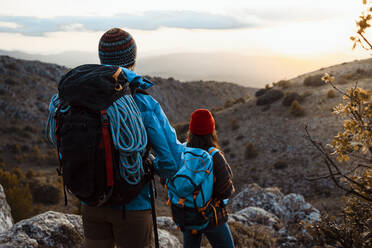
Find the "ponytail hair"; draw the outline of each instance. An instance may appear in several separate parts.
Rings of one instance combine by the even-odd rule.
[[[220,151],[220,147],[218,144],[218,139],[217,134],[215,130],[210,134],[204,135],[198,135],[194,134],[189,130],[187,134],[187,139],[186,139],[188,148],[189,147],[205,149],[207,152],[210,147],[215,147],[219,149]]]

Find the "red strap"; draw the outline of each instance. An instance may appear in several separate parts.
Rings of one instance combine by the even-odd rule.
[[[108,116],[106,110],[101,110],[102,128],[102,134],[104,146],[105,154],[106,175],[107,179],[107,186],[113,187],[112,186],[114,185],[113,170],[113,163],[111,146],[111,142],[109,126],[109,121]]]

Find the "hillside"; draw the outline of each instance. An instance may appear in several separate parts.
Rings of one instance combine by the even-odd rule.
[[[304,81],[311,76],[317,76],[318,79],[313,81],[319,82],[320,75],[327,72],[336,76],[336,85],[342,89],[353,88],[358,81],[358,86],[367,89],[372,89],[372,59],[348,63],[345,63],[302,75],[287,81],[283,81],[275,86],[270,90],[278,90],[283,92],[284,96],[271,104],[257,105],[257,98],[253,98],[245,103],[228,108],[216,113],[218,128],[224,150],[233,168],[235,175],[235,180],[238,191],[248,184],[254,182],[266,187],[273,186],[278,186],[286,193],[296,192],[302,194],[320,209],[332,212],[339,210],[340,198],[340,192],[329,179],[311,181],[306,179],[327,175],[328,171],[319,152],[314,148],[306,138],[305,127],[307,126],[310,133],[314,139],[325,144],[329,143],[342,127],[342,121],[332,114],[332,108],[342,101],[342,95],[333,90],[331,86],[320,82],[318,86],[305,86]],[[290,107],[283,105],[285,97],[291,93],[298,93],[300,103],[304,110],[304,116],[297,117],[291,114]],[[257,153],[257,157],[249,159],[245,157],[249,144],[254,147]],[[351,165],[344,164],[341,169],[345,172]]]
[[[51,171],[57,163],[54,150],[44,139],[44,128],[47,117],[47,111],[50,97],[57,92],[57,84],[62,75],[67,72],[68,68],[53,64],[15,59],[8,56],[0,56],[0,156],[0,162],[10,167],[35,168]],[[182,83],[171,78],[165,79],[157,77],[149,78],[157,85],[149,91],[161,104],[170,121],[174,123],[187,120],[194,109],[201,107],[209,108],[222,107],[227,101],[242,98],[246,98],[255,90],[228,83],[206,82],[202,81]]]
[[[321,86],[305,86],[304,81],[309,77],[327,72],[336,75],[338,84],[343,88],[353,87],[356,80],[361,87],[371,88],[372,76],[372,59],[345,63],[302,75],[292,79],[275,85],[271,90],[279,90],[285,95],[295,92],[300,96],[300,102],[305,111],[305,116],[296,117],[290,113],[290,107],[283,105],[284,96],[271,104],[257,105],[257,98],[253,95],[258,89],[248,88],[229,83],[207,82],[202,81],[182,83],[172,78],[148,77],[157,85],[150,92],[160,103],[171,122],[175,125],[180,138],[187,129],[187,120],[194,109],[202,107],[211,109],[215,115],[220,143],[233,169],[235,185],[239,193],[247,184],[257,183],[263,187],[278,186],[286,194],[293,192],[303,194],[310,202],[323,211],[337,211],[340,203],[339,198],[340,193],[329,180],[310,181],[305,179],[326,174],[320,155],[305,138],[305,126],[307,125],[312,136],[323,143],[328,143],[341,126],[341,121],[331,114],[332,107],[341,101],[341,96],[330,97],[330,87],[321,83]],[[43,183],[52,184],[57,180],[55,170],[57,163],[55,151],[43,138],[44,126],[47,115],[47,109],[50,97],[55,93],[58,80],[69,68],[35,61],[18,60],[4,55],[0,58],[0,166],[7,168],[19,167],[26,171],[31,169],[36,171],[36,178]],[[245,155],[248,144],[257,151],[257,157],[250,158]],[[62,208],[61,204],[50,208],[65,211],[70,211]]]

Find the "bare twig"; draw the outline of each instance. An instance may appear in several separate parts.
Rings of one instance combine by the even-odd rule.
[[[368,39],[366,39],[364,35],[360,32],[357,33],[362,37],[362,38],[364,41],[369,47],[369,48],[365,50],[372,50],[372,46],[370,42],[369,43]],[[361,42],[360,42],[361,44],[363,43]]]
[[[321,152],[324,157],[324,161],[326,165],[330,175],[322,176],[322,178],[329,178],[333,181],[336,186],[344,191],[348,194],[352,194],[364,199],[368,201],[372,201],[372,198],[363,195],[356,191],[352,188],[348,188],[340,184],[339,180],[340,179],[335,176],[338,176],[357,186],[362,189],[366,192],[368,193],[372,190],[365,188],[365,186],[354,180],[341,171],[326,151],[322,144],[313,140],[309,132],[308,133],[308,128],[306,125],[305,130],[306,134],[306,138]],[[351,171],[355,170],[359,167],[359,163],[358,166]]]

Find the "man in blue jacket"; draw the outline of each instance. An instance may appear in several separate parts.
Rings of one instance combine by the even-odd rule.
[[[152,224],[151,207],[149,187],[144,187],[141,193],[134,199],[130,203],[125,205],[126,217],[122,219],[122,210],[120,206],[106,207],[93,207],[82,205],[82,215],[86,247],[91,248],[103,248],[124,247],[135,248],[150,247],[152,231]],[[156,173],[162,177],[169,177],[175,174],[182,162],[183,145],[177,139],[175,131],[171,126],[159,103],[151,96],[144,92],[135,94],[134,99],[140,111],[146,130],[151,147],[156,156],[154,163]],[[114,65],[118,65],[134,72],[137,48],[134,40],[130,34],[123,30],[118,28],[113,28],[102,35],[99,44],[99,56],[101,64]],[[53,113],[55,107],[52,100],[50,107],[50,112]]]

